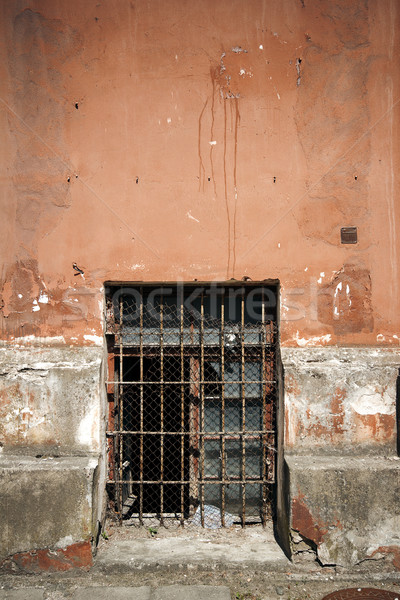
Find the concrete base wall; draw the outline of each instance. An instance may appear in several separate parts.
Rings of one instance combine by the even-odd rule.
[[[282,359],[284,370],[285,412],[285,447],[298,453],[317,448],[331,453],[333,448],[351,451],[368,447],[371,451],[382,453],[384,445],[387,452],[395,452],[396,442],[396,382],[400,361],[400,349],[327,347],[323,348],[282,348]]]
[[[383,553],[392,552],[396,558],[400,557],[400,508],[399,504],[400,484],[400,461],[399,457],[322,456],[286,455],[291,503],[291,523],[294,552],[304,550],[306,544],[312,544],[321,563],[350,566],[368,558],[376,558]]]
[[[400,489],[400,461],[396,454],[396,382],[400,357],[400,351],[381,349],[329,348],[283,349],[285,400],[285,453],[284,484],[286,492],[292,540],[292,552],[296,552],[312,547],[321,563],[351,566],[363,560],[390,552],[394,557],[394,562],[400,569],[400,510],[398,501]]]
[[[33,549],[50,548],[54,549],[65,548],[79,542],[91,540],[95,534],[96,525],[94,499],[96,472],[99,460],[85,457],[39,458],[23,456],[3,456],[0,462],[0,511],[2,525],[0,529],[0,561],[6,557]]]
[[[59,549],[74,548],[70,551],[60,551],[61,568],[65,569],[70,557],[73,564],[79,564],[82,558],[74,556],[74,551],[84,554],[84,563],[88,562],[87,546],[95,538],[104,513],[105,463],[105,409],[102,381],[103,349],[98,347],[78,348],[32,346],[0,348],[0,561],[12,555],[38,550],[47,555],[23,557],[22,562],[38,561],[42,564],[53,563]]]

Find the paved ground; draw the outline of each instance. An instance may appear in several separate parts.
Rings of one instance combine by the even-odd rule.
[[[150,586],[130,587],[84,587],[73,590],[57,590],[53,591],[44,589],[30,588],[25,588],[10,590],[0,590],[0,600],[41,600],[50,599],[59,600],[63,599],[78,600],[231,600],[231,595],[228,587],[220,586],[190,586],[174,585],[172,586],[162,586],[158,588],[151,588]]]
[[[252,529],[233,531],[196,531],[180,530],[176,531],[116,528],[108,528],[108,539],[102,539],[93,568],[88,571],[80,571],[35,575],[0,575],[0,600],[132,600],[321,600],[326,594],[345,588],[377,588],[395,592],[400,600],[400,572],[393,568],[390,556],[382,556],[377,560],[367,561],[350,570],[339,567],[322,567],[315,560],[313,553],[302,553],[293,563],[287,559],[275,541],[272,531]]]

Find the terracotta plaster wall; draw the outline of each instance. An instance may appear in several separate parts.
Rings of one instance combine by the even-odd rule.
[[[278,278],[282,283],[281,332],[283,346],[358,345],[399,346],[399,199],[399,3],[395,0],[214,0],[187,1],[135,0],[14,0],[1,2],[1,82],[0,114],[2,134],[1,306],[2,340],[78,344],[100,343],[103,329],[102,301],[104,281],[175,281]],[[358,245],[340,245],[340,226],[358,226]],[[72,268],[74,262],[83,270],[82,276]]]

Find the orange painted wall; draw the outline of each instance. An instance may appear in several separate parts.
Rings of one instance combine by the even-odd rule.
[[[1,2],[2,45],[0,119],[3,142],[1,149],[2,218],[1,223],[2,288],[1,315],[3,339],[62,336],[69,344],[89,344],[102,333],[103,283],[108,280],[137,281],[175,281],[279,278],[282,284],[281,331],[283,346],[337,344],[398,346],[400,334],[399,277],[399,133],[400,99],[399,56],[400,6],[396,0],[206,0],[195,1],[94,0],[15,0]],[[340,227],[358,226],[359,244],[340,245]],[[73,270],[74,262],[85,272],[82,277]]]

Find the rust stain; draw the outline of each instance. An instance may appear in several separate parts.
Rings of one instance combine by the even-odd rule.
[[[205,102],[199,117],[198,128],[198,145],[199,167],[199,191],[202,189],[204,192],[205,178],[205,169],[204,164],[202,159],[201,146],[201,125],[204,112],[208,102],[208,98]]]
[[[224,101],[224,147],[223,160],[224,182],[224,192],[225,204],[227,219],[228,254],[227,261],[226,277],[229,278],[230,269],[231,249],[231,222],[229,206],[228,198],[227,177],[227,161],[226,157],[227,153],[227,115],[226,104]]]
[[[210,141],[214,140],[215,111],[215,105],[216,83],[217,74],[219,67],[211,68],[212,93],[211,108],[211,114],[210,137]],[[213,182],[214,192],[215,197],[217,197],[217,190],[215,174],[214,167],[213,154],[214,146],[211,144],[210,151],[211,177]]]
[[[234,136],[234,161],[233,172],[234,194],[234,205],[233,228],[233,256],[232,277],[235,277],[236,261],[236,244],[237,236],[236,229],[237,207],[238,196],[237,175],[237,157],[238,135],[238,127],[240,123],[240,116],[238,100],[237,96],[234,100],[235,109]]]
[[[287,374],[285,377],[285,387],[286,391],[288,394],[292,394],[295,396],[299,396],[300,392],[298,381],[294,376],[293,374]]]
[[[346,390],[342,388],[337,387],[334,395],[331,401],[332,427],[332,436],[336,434],[340,435],[344,433],[343,429],[344,427],[344,409],[343,402],[346,396]]]
[[[374,443],[391,441],[395,437],[396,419],[395,415],[391,415],[378,413],[378,414],[361,415],[357,413],[354,415],[355,433],[356,441],[359,442],[365,441]]]
[[[322,542],[324,536],[327,532],[328,528],[311,514],[310,510],[305,503],[305,496],[299,493],[298,497],[294,498],[292,502],[292,528],[299,532],[303,536],[312,541],[318,545]]]
[[[69,545],[66,549],[37,549],[26,552],[17,553],[7,558],[0,563],[0,571],[13,573],[17,572],[24,573],[59,572],[68,571],[77,568],[88,570],[93,564],[91,545],[89,541],[84,541]]]
[[[400,571],[400,546],[396,546],[392,545],[394,546],[381,546],[374,551],[370,556],[371,558],[378,553],[387,554],[391,554],[393,558],[392,563],[395,568],[395,569]]]

